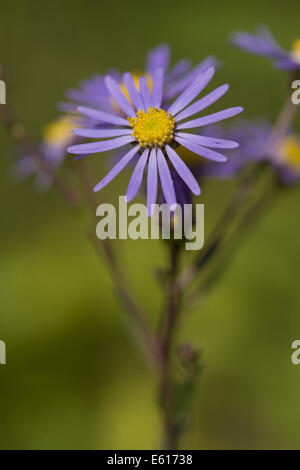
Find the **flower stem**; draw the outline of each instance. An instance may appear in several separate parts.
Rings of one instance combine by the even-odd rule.
[[[178,426],[176,420],[174,405],[174,386],[171,368],[171,352],[180,312],[181,298],[180,294],[176,288],[176,278],[178,270],[179,258],[179,253],[180,247],[174,243],[170,243],[170,263],[169,282],[166,294],[166,304],[164,312],[164,321],[160,344],[161,357],[160,358],[160,374],[159,391],[162,416],[164,437],[163,440],[163,446],[165,449],[176,450],[178,447]]]
[[[268,140],[267,148],[274,148],[278,143],[283,136],[288,132],[297,111],[299,109],[298,106],[292,103],[290,95],[289,94],[285,102],[274,126],[269,139]]]
[[[217,222],[208,241],[207,246],[203,252],[199,253],[192,264],[183,271],[178,277],[176,281],[177,290],[182,291],[191,285],[191,283],[197,278],[199,272],[216,256],[223,244],[226,234],[243,206],[247,201],[253,187],[262,169],[263,168],[259,165],[252,169],[245,177],[236,190],[232,198]]]
[[[246,233],[249,234],[250,229],[253,229],[253,226],[258,223],[260,219],[265,212],[274,202],[278,194],[279,186],[273,183],[266,186],[260,197],[249,206],[240,219],[232,235],[224,248],[218,255],[214,261],[214,264],[210,273],[202,282],[200,287],[195,292],[191,292],[185,299],[190,306],[200,299],[201,303],[204,301],[207,295],[219,280],[224,272],[232,261],[237,252],[240,245]]]

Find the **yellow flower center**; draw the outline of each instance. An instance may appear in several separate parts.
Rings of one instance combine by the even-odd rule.
[[[292,167],[300,173],[300,139],[294,136],[287,136],[283,141],[279,149],[280,154],[281,158],[281,162],[288,165],[288,166]]]
[[[133,128],[133,135],[139,143],[141,147],[148,147],[159,146],[161,147],[172,140],[175,121],[171,113],[168,114],[165,110],[158,108],[154,108],[150,107],[147,112],[139,110],[136,118],[128,118],[129,123]]]
[[[44,138],[44,142],[48,145],[66,145],[72,136],[72,130],[75,126],[74,119],[70,116],[65,116],[60,118],[56,121],[46,126],[43,134]]]
[[[297,62],[300,63],[300,38],[298,38],[293,44],[292,48],[291,53],[292,58]]]

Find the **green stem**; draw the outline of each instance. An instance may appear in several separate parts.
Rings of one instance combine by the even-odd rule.
[[[171,352],[180,312],[181,299],[176,288],[176,279],[179,261],[179,253],[180,247],[174,243],[170,243],[170,266],[169,281],[167,293],[163,332],[161,336],[160,347],[161,354],[160,361],[160,377],[159,390],[162,415],[164,437],[163,440],[163,446],[165,449],[176,450],[178,447],[178,440],[179,438],[174,406],[174,386],[172,372]]]
[[[218,255],[214,261],[214,265],[209,275],[202,281],[201,286],[196,292],[192,292],[185,300],[191,304],[196,300],[199,300],[203,301],[207,295],[219,280],[224,272],[232,261],[235,254],[246,233],[248,234],[249,230],[253,228],[254,224],[258,223],[262,216],[275,200],[278,193],[278,187],[273,180],[272,183],[267,185],[267,186],[257,200],[250,205],[240,219],[230,239],[224,244],[223,250],[218,253]]]

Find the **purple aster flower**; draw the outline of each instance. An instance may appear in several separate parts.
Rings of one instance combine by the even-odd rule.
[[[234,44],[243,49],[251,53],[264,56],[272,60],[276,68],[290,71],[299,70],[300,68],[300,39],[296,40],[293,45],[291,51],[284,50],[276,41],[269,30],[265,27],[258,27],[254,35],[244,32],[240,32],[234,33],[231,39]]]
[[[63,116],[58,119],[47,126],[46,127],[43,133],[43,140],[40,146],[41,152],[43,153],[45,160],[56,171],[61,164],[66,154],[66,146],[76,142],[78,139],[72,132],[74,126],[79,125],[77,118],[70,116]],[[14,173],[19,177],[24,178],[35,175],[35,183],[38,188],[44,189],[50,186],[52,182],[50,176],[42,171],[35,159],[30,155],[24,155],[16,164],[14,168]]]
[[[188,167],[174,150],[176,146],[181,145],[196,154],[214,161],[223,162],[227,160],[226,156],[210,148],[232,149],[238,146],[237,142],[190,133],[188,130],[202,127],[231,117],[241,112],[243,108],[239,107],[229,108],[209,115],[196,118],[191,118],[208,107],[226,93],[229,85],[223,85],[199,99],[193,102],[214,76],[215,69],[211,67],[205,72],[198,75],[192,81],[179,95],[171,105],[164,105],[164,74],[163,69],[157,69],[153,78],[153,85],[151,91],[147,79],[143,76],[139,78],[139,91],[136,87],[133,76],[128,72],[124,74],[123,79],[128,91],[128,98],[123,94],[117,81],[110,76],[105,77],[105,84],[112,98],[117,104],[121,112],[113,114],[85,107],[79,107],[78,111],[97,123],[98,128],[83,128],[74,130],[75,134],[82,137],[103,139],[95,142],[72,146],[67,149],[70,153],[83,156],[115,149],[131,144],[132,146],[111,170],[94,188],[95,193],[100,190],[113,180],[130,161],[139,156],[127,189],[127,201],[131,201],[139,191],[146,165],[148,165],[147,184],[147,201],[148,215],[152,215],[153,209],[152,205],[156,203],[159,177],[163,194],[166,201],[171,207],[176,205],[177,201],[169,166],[170,164],[194,195],[200,195],[200,188],[195,178]]]

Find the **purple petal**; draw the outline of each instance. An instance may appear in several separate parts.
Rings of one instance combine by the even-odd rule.
[[[226,84],[219,87],[213,91],[197,101],[188,107],[183,111],[177,115],[176,120],[178,122],[199,112],[206,108],[216,101],[228,91],[229,87],[230,86]]]
[[[148,110],[151,105],[151,101],[149,88],[147,79],[145,79],[147,78],[143,76],[139,78],[140,92],[141,95],[144,103],[145,111],[149,111]]]
[[[199,127],[220,121],[234,116],[240,113],[244,110],[243,107],[233,107],[218,112],[213,114],[208,115],[197,119],[185,122],[175,127],[178,129],[189,129]]]
[[[85,144],[75,145],[68,147],[67,151],[72,154],[90,154],[102,152],[114,149],[125,145],[136,140],[131,136],[126,136],[124,137],[120,137],[113,139],[103,141],[99,141]]]
[[[183,91],[186,87],[192,83],[196,77],[205,72],[211,67],[216,67],[217,63],[213,57],[208,57],[191,70],[188,74],[185,75],[180,79],[168,86],[166,93],[168,99],[171,99]]]
[[[115,125],[127,126],[128,127],[130,126],[128,121],[126,119],[101,111],[90,108],[79,106],[77,109],[79,113],[80,113],[94,120],[102,122],[109,123]]]
[[[269,44],[277,49],[281,49],[281,51],[285,53],[285,52],[279,45],[273,36],[270,30],[266,27],[262,25],[257,28],[257,32],[260,37],[269,43]]]
[[[198,183],[196,179],[190,170],[184,162],[178,155],[171,147],[167,145],[166,150],[172,164],[175,169],[180,177],[195,195],[201,195],[201,190]]]
[[[170,56],[169,47],[163,44],[150,51],[148,55],[146,68],[147,72],[149,73],[152,77],[156,70],[161,68],[165,71],[167,71],[169,63],[169,54]]]
[[[144,109],[144,105],[141,97],[140,94],[137,89],[132,76],[130,73],[126,72],[123,77],[124,83],[125,86],[129,94],[131,100],[133,104],[137,110],[141,109],[142,110]]]
[[[168,165],[161,149],[159,148],[157,151],[157,160],[160,179],[161,185],[165,200],[171,208],[177,204],[176,198],[173,181],[170,172]]]
[[[156,203],[157,193],[157,165],[156,150],[157,149],[153,148],[150,153],[149,164],[148,164],[147,187],[147,206],[148,216],[151,217],[153,213],[154,208],[151,206]]]
[[[226,162],[228,158],[224,155],[206,148],[204,147],[184,139],[178,137],[177,136],[176,141],[189,150],[201,156],[217,162]]]
[[[99,107],[99,109],[107,110],[111,106],[110,97],[108,92],[104,83],[104,76],[98,75],[94,75],[88,79],[80,82],[79,89],[76,90],[72,89],[67,90],[66,96],[70,100],[75,101],[79,103],[84,103],[85,106]]]
[[[126,154],[121,159],[110,171],[94,188],[93,191],[96,192],[102,189],[109,183],[119,174],[135,155],[139,149],[140,148],[138,145],[133,148]]]
[[[126,196],[127,196],[127,202],[129,202],[135,197],[138,192],[142,182],[144,170],[147,162],[149,153],[149,149],[145,149],[143,153],[139,159],[133,171],[130,181],[128,185]]]
[[[189,60],[187,59],[183,59],[178,62],[175,65],[167,75],[166,80],[167,81],[169,82],[176,79],[181,76],[189,70],[191,64]]]
[[[151,99],[152,105],[153,108],[157,107],[158,109],[161,105],[163,93],[164,75],[163,69],[158,69],[155,73],[154,75],[152,93]]]
[[[128,135],[132,134],[132,130],[130,129],[89,129],[79,128],[77,129],[73,129],[73,133],[78,136],[90,138],[104,138]]]
[[[256,37],[248,33],[234,33],[231,38],[232,42],[237,46],[250,52],[265,55],[264,48],[261,48],[261,44],[257,39]]]
[[[179,96],[171,106],[168,110],[172,115],[175,115],[190,103],[207,85],[212,78],[215,72],[214,67],[210,67],[207,71],[202,74],[197,76],[197,77]]]
[[[209,147],[218,148],[231,149],[239,147],[239,143],[231,140],[228,140],[211,137],[203,136],[183,132],[179,132],[175,134],[175,140],[177,136],[186,140],[196,143],[196,144],[205,146]]]
[[[105,80],[105,84],[108,90],[119,107],[126,115],[130,117],[134,117],[135,116],[135,112],[133,108],[121,90],[119,85],[118,84],[112,77],[106,75]]]

